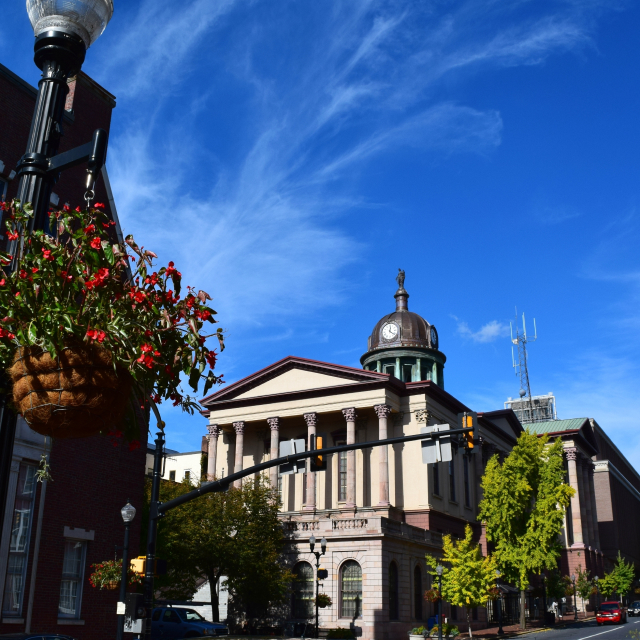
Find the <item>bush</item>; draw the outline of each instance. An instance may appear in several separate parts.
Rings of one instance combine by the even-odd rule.
[[[443,637],[447,636],[454,637],[459,636],[460,632],[457,626],[445,622],[442,626],[442,633]],[[435,625],[431,630],[429,635],[433,638],[438,638],[438,625]]]
[[[349,629],[336,628],[338,629],[333,629],[329,630],[327,637],[329,640],[333,639],[338,640],[345,640],[349,639],[349,640],[354,638],[352,631]]]
[[[409,635],[421,635],[425,636],[428,635],[428,629],[423,626],[419,626],[421,627],[413,628],[409,633]]]

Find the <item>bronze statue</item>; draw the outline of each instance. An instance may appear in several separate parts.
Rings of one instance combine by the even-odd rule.
[[[399,272],[396,278],[396,280],[399,286],[399,289],[402,290],[404,289],[405,274],[404,270],[403,270],[399,268]]]

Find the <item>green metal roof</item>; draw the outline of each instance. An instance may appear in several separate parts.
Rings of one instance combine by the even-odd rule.
[[[559,420],[526,424],[523,425],[524,428],[535,434],[551,433],[576,430],[580,429],[588,419],[586,418],[575,418],[573,419]]]

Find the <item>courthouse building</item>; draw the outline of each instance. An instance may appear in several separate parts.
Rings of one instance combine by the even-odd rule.
[[[334,455],[325,472],[279,476],[277,468],[271,469],[271,483],[279,486],[283,504],[282,519],[293,540],[289,559],[296,576],[291,616],[304,619],[311,612],[315,570],[309,550],[309,537],[326,538],[329,543],[321,564],[329,573],[320,590],[332,598],[333,606],[320,611],[320,624],[324,627],[347,627],[352,623],[363,629],[363,638],[405,638],[408,630],[425,622],[435,613],[422,594],[431,585],[425,567],[425,554],[441,555],[443,533],[462,536],[468,522],[487,551],[478,519],[479,483],[485,463],[494,452],[505,453],[512,448],[523,428],[510,409],[478,415],[477,444],[472,453],[455,446],[451,462],[423,465],[420,441]],[[220,478],[278,455],[280,440],[307,438],[313,434],[326,434],[329,446],[417,434],[424,425],[446,424],[457,426],[458,414],[470,409],[444,389],[445,354],[441,351],[436,328],[419,315],[408,310],[408,295],[400,275],[395,310],[375,324],[360,369],[290,356],[215,393],[203,401],[209,421],[209,474]],[[446,606],[445,616],[463,621],[466,612]],[[485,611],[473,611],[473,617],[481,624]]]

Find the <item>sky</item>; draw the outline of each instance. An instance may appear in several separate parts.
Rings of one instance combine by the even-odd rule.
[[[393,310],[397,268],[405,269],[410,308],[438,327],[441,350],[446,354],[445,389],[477,412],[499,409],[521,388],[512,366],[509,324],[525,312],[529,330],[535,317],[539,338],[528,346],[532,394],[555,393],[559,418],[593,417],[639,470],[640,452],[635,404],[640,386],[640,267],[638,262],[640,175],[640,49],[640,5],[625,0],[324,0],[317,2],[278,0],[114,0],[115,13],[103,36],[89,49],[83,70],[116,96],[107,164],[122,226],[164,263],[173,260],[187,282],[210,293],[228,344],[216,367],[229,384],[290,354],[359,368],[368,337],[379,318]],[[35,86],[40,75],[32,61],[32,33],[22,1],[3,6],[0,61]],[[162,405],[169,447],[182,451],[199,449],[206,419]]]

